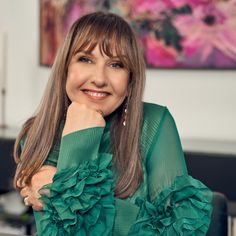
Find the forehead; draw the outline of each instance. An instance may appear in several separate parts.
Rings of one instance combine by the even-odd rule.
[[[127,64],[127,57],[121,47],[117,48],[114,43],[107,45],[103,43],[96,43],[94,42],[87,45],[81,45],[83,46],[77,45],[74,55],[75,54],[79,52],[83,52],[89,54],[96,54],[98,51],[103,57],[106,56],[112,58],[116,57],[120,58],[120,60],[124,61],[125,64]]]
[[[89,54],[93,54],[98,52],[103,56],[112,57],[116,57],[120,55],[121,57],[121,53],[123,56],[123,53],[119,52],[117,52],[115,47],[113,46],[109,47],[109,51],[100,44],[95,44],[97,45],[88,45],[87,47],[78,49],[78,51],[82,51]]]

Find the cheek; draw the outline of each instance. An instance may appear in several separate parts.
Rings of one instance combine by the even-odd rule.
[[[114,81],[113,86],[114,89],[117,95],[117,96],[122,97],[124,97],[128,95],[128,85],[129,81],[128,76],[124,76],[126,77],[123,77]]]
[[[128,84],[125,84],[127,85],[123,87],[122,92],[122,97],[127,97],[128,95]]]
[[[67,96],[70,97],[69,94],[69,89],[68,80],[68,76],[67,78],[65,88]]]
[[[78,82],[76,82],[76,76],[72,73],[68,73],[67,79],[66,82],[66,87],[65,85],[67,96],[71,99],[72,99],[73,91],[77,89],[77,87],[79,87],[80,86]]]
[[[79,88],[83,83],[83,82],[80,75],[78,75],[78,73],[71,71],[72,72],[68,72],[66,83],[66,90],[68,90],[67,92],[71,90],[73,90]]]
[[[66,79],[66,91],[70,88],[73,81],[73,77],[71,73],[69,71]]]

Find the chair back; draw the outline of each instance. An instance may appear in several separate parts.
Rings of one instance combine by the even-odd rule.
[[[208,232],[207,231],[207,236],[227,236],[228,234],[228,217],[227,204],[227,200],[225,196],[221,193],[217,192],[213,192],[213,201],[212,199],[213,209],[211,221]]]

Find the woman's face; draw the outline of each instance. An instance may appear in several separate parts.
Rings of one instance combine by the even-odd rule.
[[[98,44],[91,53],[84,51],[80,51],[75,54],[72,58],[68,68],[68,72],[66,84],[66,91],[68,96],[70,100],[80,103],[85,104],[93,109],[97,110],[101,110],[104,114],[106,116],[110,114],[114,111],[121,105],[128,93],[129,72],[124,66],[120,60],[115,55],[111,58],[101,53]]]

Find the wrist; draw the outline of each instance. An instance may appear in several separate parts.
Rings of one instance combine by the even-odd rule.
[[[104,128],[102,127],[94,127],[73,132],[63,136],[61,140],[60,150],[59,155],[57,167],[59,169],[63,169],[75,166],[78,166],[81,162],[91,160],[97,157],[97,156],[99,149],[100,143],[103,133]]]

